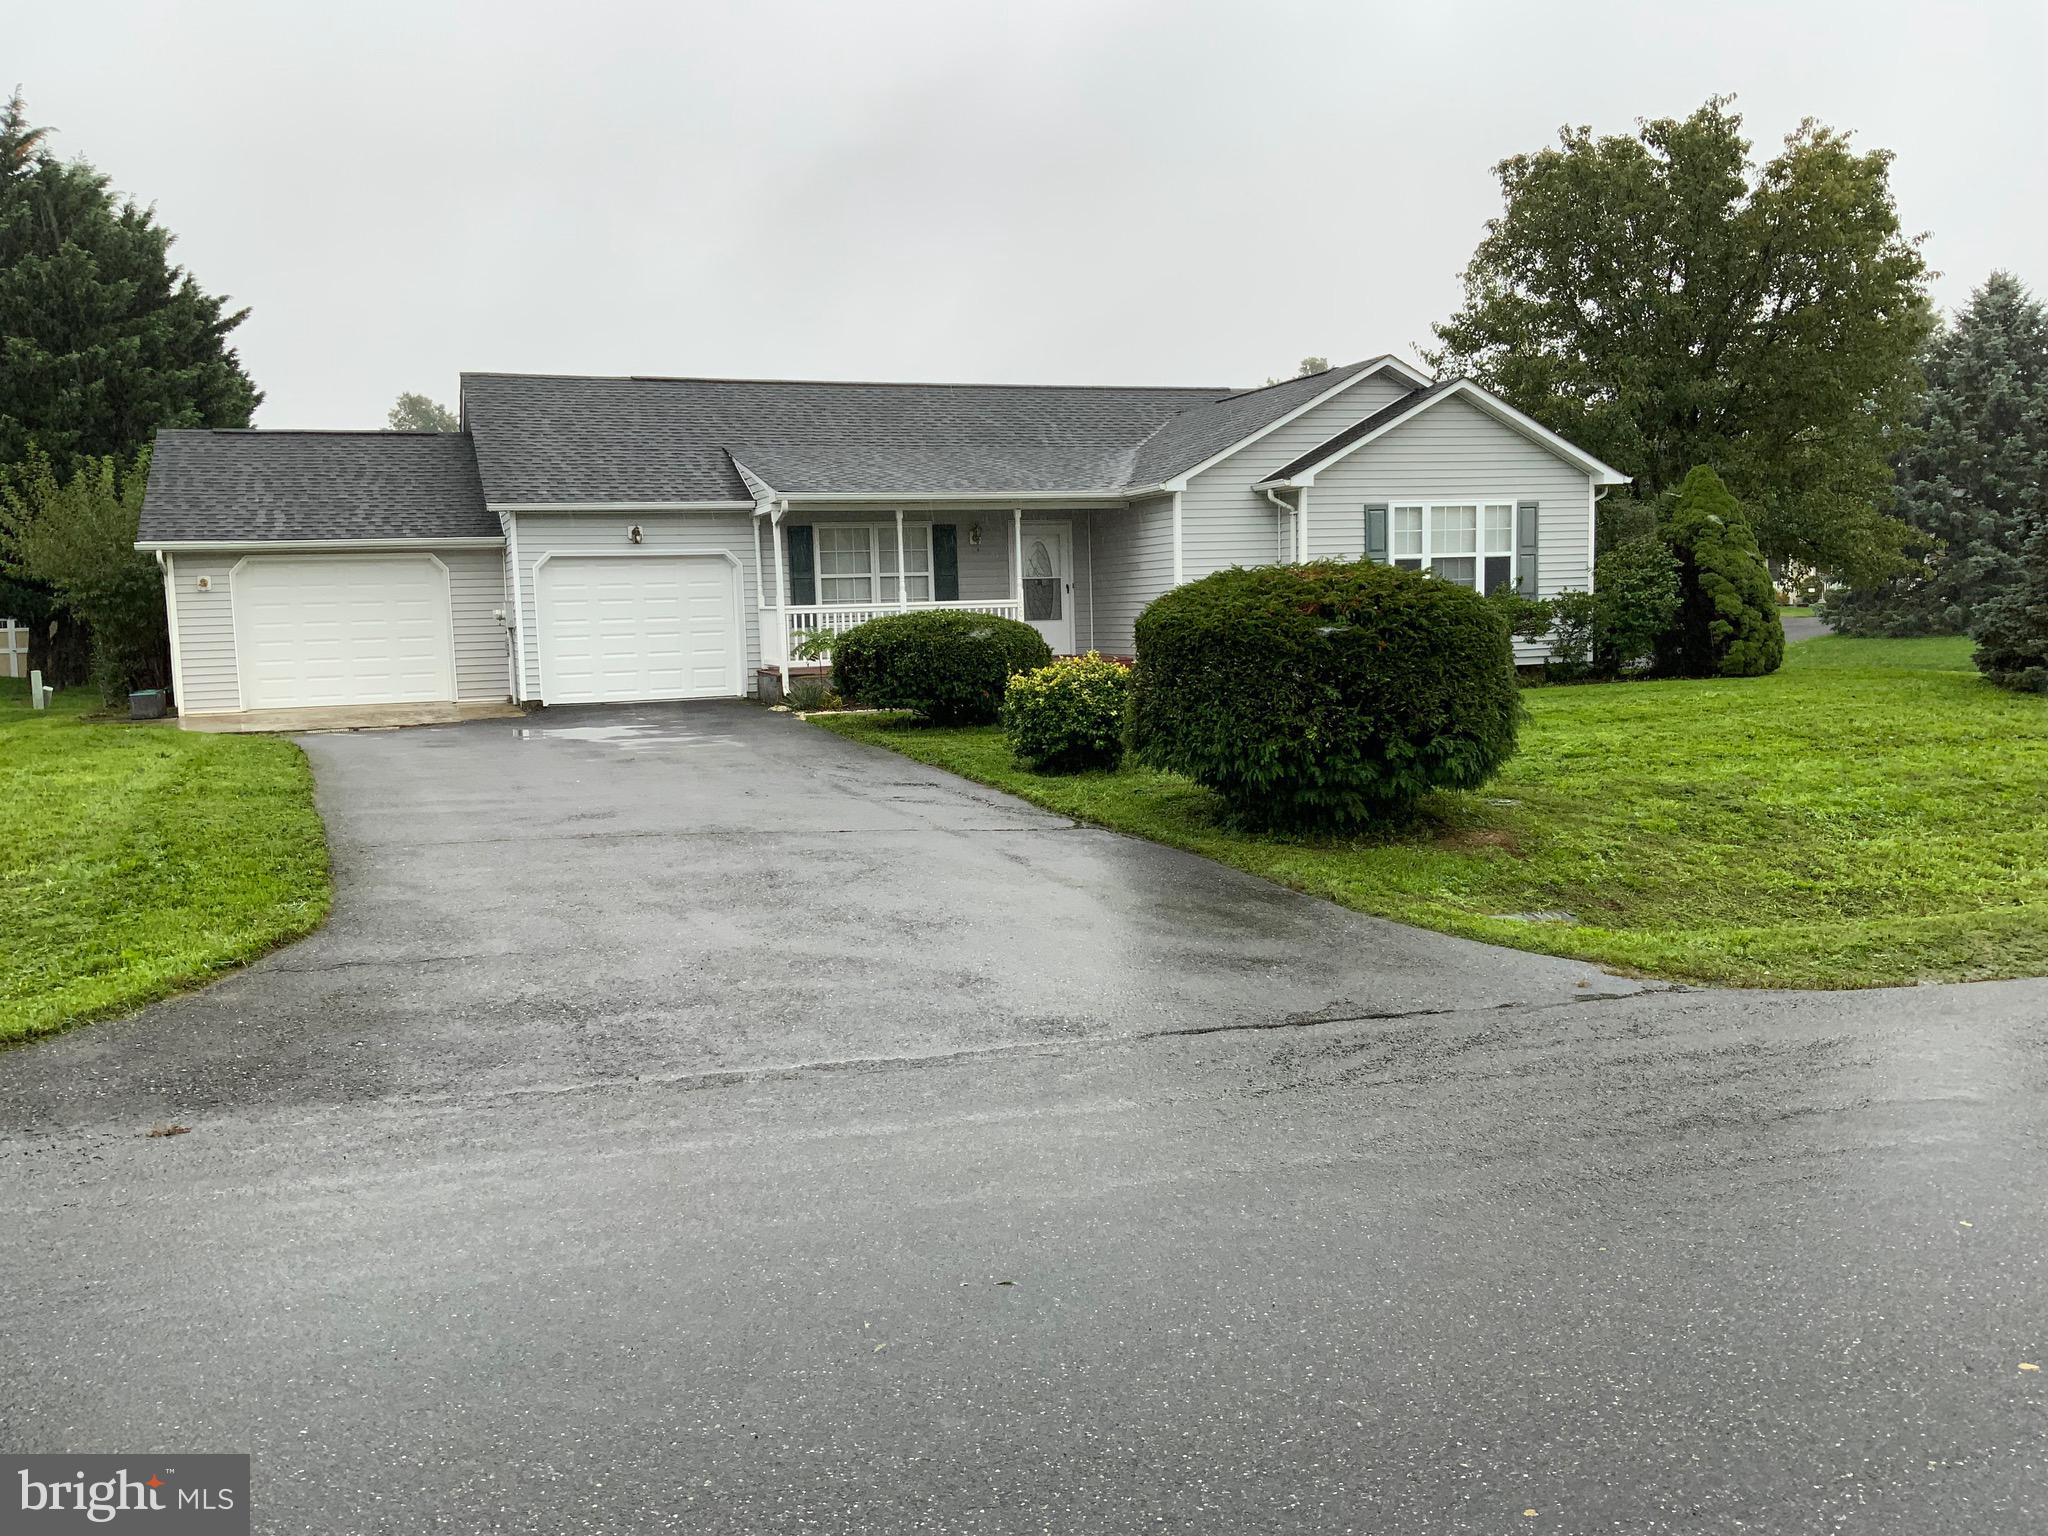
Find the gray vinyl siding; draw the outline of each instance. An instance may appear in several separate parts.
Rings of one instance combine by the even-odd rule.
[[[242,707],[237,666],[231,573],[250,551],[201,552],[170,555],[175,591],[181,695],[176,701],[181,714],[234,712]],[[457,698],[464,700],[504,699],[508,688],[506,641],[495,612],[507,607],[501,551],[490,549],[425,549],[417,552],[437,556],[448,571]],[[291,558],[319,559],[318,551],[289,551]],[[198,590],[200,576],[210,577],[210,590]]]
[[[169,555],[175,589],[180,690],[175,702],[181,714],[233,712],[241,708],[239,691],[229,573],[238,555],[194,553]],[[210,579],[210,590],[200,591],[196,582],[203,576]]]
[[[1280,556],[1278,512],[1264,494],[1250,489],[1259,479],[1409,391],[1407,386],[1382,374],[1366,379],[1194,477],[1183,494],[1183,573],[1189,582],[1233,565],[1273,564]]]
[[[454,638],[454,665],[458,700],[504,700],[509,696],[510,680],[507,633],[496,614],[509,611],[502,551],[491,549],[440,550],[439,557],[448,568]]]
[[[1129,509],[1100,511],[1093,515],[1090,526],[1091,554],[1092,635],[1094,648],[1108,655],[1131,655],[1134,651],[1133,626],[1141,609],[1173,585],[1172,527],[1174,502],[1170,495],[1134,503]]]
[[[754,517],[747,511],[679,513],[515,513],[519,610],[522,616],[521,648],[525,699],[541,700],[537,607],[534,574],[537,562],[546,554],[615,555],[636,549],[642,553],[684,553],[729,552],[740,564],[742,578],[741,623],[744,646],[742,683],[749,688],[760,661]],[[636,524],[642,529],[642,544],[631,545],[626,531]],[[766,526],[761,549],[766,559]]]
[[[1434,406],[1319,473],[1309,492],[1309,551],[1314,558],[1357,559],[1364,554],[1364,508],[1367,503],[1472,498],[1538,502],[1538,595],[1548,597],[1568,589],[1591,590],[1590,480],[1587,475],[1464,400],[1452,398]],[[1526,661],[1541,658],[1546,647],[1521,645],[1517,654]]]

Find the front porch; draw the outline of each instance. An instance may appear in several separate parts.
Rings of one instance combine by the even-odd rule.
[[[1059,655],[1083,649],[1076,619],[1077,587],[1085,588],[1085,561],[1077,561],[1076,513],[1030,514],[1015,508],[992,512],[972,509],[870,512],[848,509],[793,511],[774,506],[756,514],[760,671],[777,674],[785,690],[790,676],[830,666],[832,636],[875,618],[916,611],[966,612],[1031,622]]]

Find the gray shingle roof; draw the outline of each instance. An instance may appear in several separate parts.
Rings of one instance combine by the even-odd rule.
[[[1138,448],[1128,483],[1133,486],[1155,485],[1205,461],[1331,389],[1382,362],[1383,358],[1338,367],[1313,375],[1287,380],[1261,389],[1235,393],[1183,411],[1168,419]]]
[[[1123,483],[1136,446],[1175,413],[1228,395],[1222,389],[851,383],[465,374],[462,382],[465,425],[474,437],[487,500],[494,504],[748,500],[751,495],[732,464],[734,456],[779,492],[996,493],[1023,490],[1112,490]]]
[[[155,439],[138,540],[140,544],[346,539],[496,537],[501,532],[496,517],[485,508],[471,441],[465,434],[362,431],[164,430]]]
[[[1400,397],[1368,416],[1340,431],[1265,477],[1270,481],[1282,481],[1308,469],[1330,455],[1382,427],[1400,419],[1451,387],[1463,381],[1461,377],[1443,380]]]

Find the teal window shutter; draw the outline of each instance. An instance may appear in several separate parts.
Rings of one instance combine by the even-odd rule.
[[[1522,597],[1533,599],[1538,595],[1538,524],[1539,504],[1534,501],[1522,501],[1517,504],[1517,554],[1518,572],[1517,589]]]
[[[933,595],[935,601],[957,601],[959,596],[958,541],[957,524],[933,524],[932,531]]]
[[[1382,563],[1387,561],[1389,552],[1388,541],[1388,503],[1372,503],[1364,506],[1364,549],[1367,558]]]
[[[784,525],[788,560],[789,602],[793,606],[811,606],[817,603],[815,573],[813,530],[810,525]]]

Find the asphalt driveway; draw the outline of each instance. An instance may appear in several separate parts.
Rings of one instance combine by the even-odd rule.
[[[1631,987],[1586,964],[1515,954],[1357,916],[1185,854],[1077,824],[750,704],[553,709],[531,719],[307,737],[338,886],[331,923],[312,938],[203,993],[54,1039],[11,1066],[0,1086],[0,1123],[23,1125],[397,1096],[479,1092],[915,1056],[1159,1031],[1572,999]]]
[[[338,865],[336,916],[326,932],[205,993],[0,1056],[0,1282],[7,1294],[0,1443],[24,1450],[253,1453],[257,1530],[284,1532],[1837,1532],[2004,1536],[2048,1523],[2048,1368],[2048,1164],[2048,984],[2013,983],[1838,995],[1636,991],[1584,970],[1370,922],[1182,855],[1069,825],[994,794],[749,708],[551,711],[536,720],[311,740]]]

